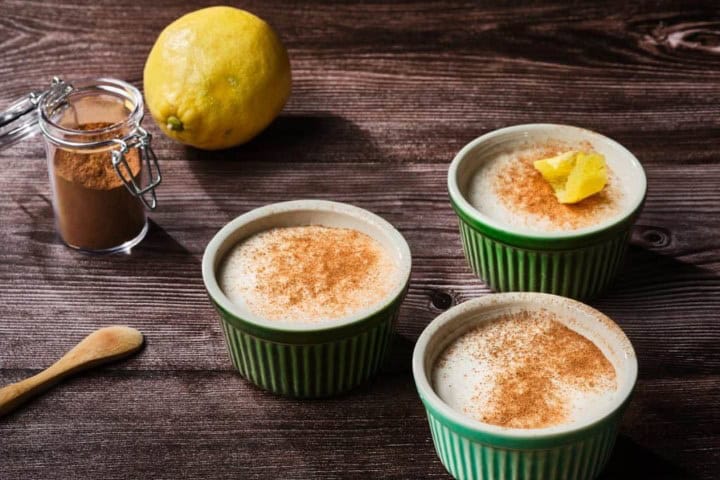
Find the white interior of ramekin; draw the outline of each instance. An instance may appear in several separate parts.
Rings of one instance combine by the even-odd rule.
[[[563,297],[548,294],[531,292],[512,292],[490,295],[468,301],[453,308],[439,316],[426,327],[416,344],[413,356],[413,373],[418,388],[426,399],[445,416],[471,429],[516,438],[531,438],[566,433],[584,428],[606,417],[618,408],[631,394],[637,378],[637,361],[634,350],[629,340],[617,324],[601,313],[582,303]],[[604,409],[598,409],[597,415],[582,422],[535,429],[506,428],[477,421],[454,410],[437,395],[432,385],[432,369],[438,357],[450,343],[471,328],[511,310],[526,309],[532,310],[541,308],[559,314],[559,318],[567,321],[566,325],[592,341],[597,345],[616,369],[618,389],[615,400]]]
[[[527,124],[503,128],[488,133],[467,144],[454,158],[449,168],[448,179],[448,187],[451,198],[461,209],[475,217],[480,221],[496,229],[531,237],[536,237],[545,239],[564,238],[597,232],[621,221],[640,206],[645,196],[647,185],[645,173],[638,159],[622,145],[604,135],[585,129],[573,126],[552,124]],[[602,222],[592,226],[565,232],[545,232],[530,228],[498,222],[474,207],[467,199],[467,190],[472,176],[482,163],[512,149],[550,141],[558,141],[566,143],[571,147],[588,141],[596,151],[604,155],[610,168],[622,181],[626,195],[630,196],[626,209]]]
[[[402,235],[386,220],[366,210],[344,203],[320,200],[297,200],[272,204],[258,208],[236,218],[223,227],[212,239],[206,247],[202,264],[203,280],[212,298],[225,310],[242,319],[270,329],[289,331],[307,331],[322,330],[348,324],[365,318],[385,308],[403,292],[408,283],[411,270],[411,255],[409,247]],[[255,314],[244,306],[231,301],[220,288],[216,277],[216,273],[221,261],[229,250],[239,242],[257,233],[279,227],[303,226],[318,225],[329,227],[354,229],[363,233],[378,241],[395,260],[399,269],[397,286],[386,298],[382,305],[362,310],[352,315],[320,323],[266,320]]]

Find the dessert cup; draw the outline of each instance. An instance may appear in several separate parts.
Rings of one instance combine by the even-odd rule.
[[[448,174],[448,187],[451,204],[459,219],[461,237],[465,255],[473,271],[495,291],[538,291],[580,299],[594,298],[612,283],[622,265],[630,234],[631,226],[639,214],[646,195],[646,178],[642,166],[633,154],[616,142],[600,134],[577,127],[551,124],[529,124],[505,128],[491,132],[472,141],[459,152],[451,163]],[[608,220],[589,227],[567,231],[543,232],[502,223],[478,210],[467,199],[468,184],[479,165],[501,152],[530,143],[549,140],[565,142],[571,145],[589,142],[595,150],[613,159],[616,174],[622,178],[624,189],[629,197],[626,208]]]
[[[389,223],[378,216],[360,208],[341,203],[317,200],[299,200],[269,205],[253,210],[232,220],[216,234],[206,247],[202,264],[203,280],[211,301],[218,311],[231,361],[243,377],[262,388],[278,394],[300,398],[324,397],[339,394],[365,383],[377,373],[391,342],[394,323],[407,288],[411,269],[411,255],[408,245],[400,233]],[[394,258],[399,269],[398,283],[382,305],[340,319],[317,324],[263,319],[241,305],[231,302],[220,288],[215,275],[226,253],[239,242],[257,233],[273,228],[316,225],[356,229],[374,239]]]
[[[622,415],[628,403],[637,378],[637,361],[631,343],[619,327],[603,314],[577,301],[544,293],[514,292],[487,296],[460,304],[439,316],[426,327],[415,346],[412,363],[413,374],[419,395],[425,407],[435,448],[441,461],[451,475],[459,479],[482,480],[556,480],[591,479],[597,477],[610,457]],[[435,393],[431,380],[432,370],[438,357],[450,343],[471,328],[494,318],[507,311],[520,308],[531,310],[540,308],[571,316],[573,329],[593,341],[615,367],[618,389],[613,401],[581,422],[534,429],[507,428],[481,422],[455,411]]]

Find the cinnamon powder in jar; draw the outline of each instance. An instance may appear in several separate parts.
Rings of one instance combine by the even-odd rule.
[[[58,229],[65,243],[72,247],[90,250],[100,250],[113,248],[133,239],[139,235],[145,226],[145,214],[141,201],[129,192],[113,167],[110,150],[83,151],[58,148],[52,158],[54,175],[53,179],[56,214]],[[125,155],[131,174],[139,180],[142,168],[142,162],[137,149],[131,148]],[[111,123],[84,123],[75,128],[79,130],[98,130],[111,126]],[[88,140],[107,140],[101,136],[88,134]]]

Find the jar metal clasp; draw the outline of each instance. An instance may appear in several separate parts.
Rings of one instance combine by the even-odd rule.
[[[126,187],[132,194],[140,199],[146,208],[153,211],[157,206],[157,199],[155,189],[161,182],[162,178],[157,157],[151,147],[152,135],[138,124],[135,133],[124,139],[113,139],[119,148],[112,151],[112,163],[115,171]],[[147,168],[148,182],[143,188],[138,184],[127,161],[126,156],[130,148],[138,148],[141,155],[141,160],[145,162]],[[148,193],[150,198],[147,198]]]

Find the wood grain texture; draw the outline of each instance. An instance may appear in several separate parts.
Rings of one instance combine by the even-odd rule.
[[[425,418],[408,369],[414,341],[428,322],[447,307],[490,291],[472,275],[462,255],[456,220],[446,199],[446,169],[455,152],[474,137],[497,127],[536,121],[571,123],[598,130],[620,141],[642,160],[649,177],[648,201],[635,229],[628,261],[615,287],[592,303],[620,323],[635,345],[640,361],[640,380],[613,458],[603,478],[714,479],[720,477],[720,91],[720,13],[715,2],[467,2],[375,2],[356,5],[320,0],[294,3],[248,1],[241,5],[272,22],[289,48],[294,74],[293,95],[282,116],[251,144],[222,152],[200,152],[172,143],[147,119],[165,175],[150,235],[130,256],[86,257],[61,246],[54,230],[43,148],[36,138],[0,152],[0,384],[10,383],[44,368],[90,331],[107,324],[129,324],[146,333],[147,347],[133,360],[74,379],[0,421],[0,479],[69,478],[448,478],[433,450]],[[231,370],[218,323],[204,291],[198,268],[205,244],[227,220],[268,202],[308,197],[347,201],[376,212],[395,224],[409,241],[415,259],[410,291],[402,310],[392,357],[375,383],[339,399],[305,402],[276,398],[252,388]],[[179,15],[209,3],[162,0],[154,2],[75,0],[54,5],[24,0],[0,0],[0,103],[4,105],[52,77],[115,76],[140,85],[145,57],[160,29]]]

